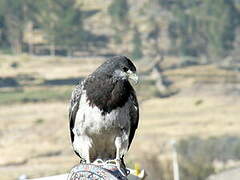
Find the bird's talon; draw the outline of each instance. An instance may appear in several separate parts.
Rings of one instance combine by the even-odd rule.
[[[130,170],[126,169],[125,168],[126,174],[127,177],[130,173]]]
[[[94,161],[93,164],[97,165],[101,165],[104,164],[104,161],[100,159],[98,159]]]
[[[107,160],[106,163],[107,164],[117,165],[117,164],[116,160]]]
[[[80,160],[80,164],[86,164],[86,160],[82,159]]]
[[[121,174],[121,175],[125,177],[129,175],[130,171],[126,169],[121,169],[123,168],[118,167],[118,169]]]
[[[130,171],[125,168],[121,168],[121,159],[115,159],[116,165],[118,169],[122,176],[126,177],[130,172]]]

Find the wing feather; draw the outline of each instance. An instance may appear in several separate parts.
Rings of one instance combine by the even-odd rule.
[[[129,141],[128,150],[130,146],[135,134],[135,132],[138,126],[139,118],[139,107],[136,95],[134,91],[135,90],[133,90],[130,95],[130,100],[132,105],[130,107],[130,128]]]
[[[69,118],[70,134],[72,144],[74,140],[74,135],[73,130],[75,122],[76,115],[78,111],[79,107],[79,103],[81,98],[82,92],[82,85],[83,87],[82,83],[78,85],[77,85],[73,91],[72,94],[70,101],[69,114]]]

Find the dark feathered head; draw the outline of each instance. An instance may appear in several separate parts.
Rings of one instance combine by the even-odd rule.
[[[98,67],[94,73],[97,74],[106,75],[117,79],[121,79],[125,80],[126,79],[130,79],[134,81],[136,84],[138,81],[138,77],[136,73],[136,68],[129,58],[128,58],[124,56],[116,56],[114,57],[109,59],[105,62],[99,67]]]

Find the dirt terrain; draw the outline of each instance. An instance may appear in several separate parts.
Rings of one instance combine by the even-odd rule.
[[[16,78],[24,74],[35,78],[31,81],[19,80],[21,86],[17,87],[0,87],[0,98],[9,97],[12,101],[0,101],[0,179],[8,180],[15,179],[24,174],[31,178],[51,175],[68,172],[74,165],[78,163],[78,159],[74,154],[70,143],[68,127],[68,98],[73,87],[71,84],[43,85],[46,80],[60,80],[70,78],[84,77],[93,70],[103,61],[101,58],[92,60],[80,59],[70,59],[33,58],[27,57],[1,57],[0,64],[1,78],[8,77]],[[225,86],[226,77],[232,77],[234,73],[208,66],[209,71],[202,71],[203,67],[190,67],[179,70],[170,70],[165,73],[173,82],[174,86],[180,90],[178,94],[167,98],[159,98],[153,95],[148,95],[146,99],[139,84],[136,88],[140,99],[144,99],[140,105],[140,123],[134,140],[130,150],[126,158],[127,163],[131,168],[135,162],[140,162],[141,166],[145,168],[144,157],[152,155],[161,155],[163,146],[168,148],[170,140],[174,139],[178,140],[184,138],[194,135],[204,137],[227,135],[240,135],[240,125],[238,121],[240,104],[238,96],[225,87],[233,88],[231,83]],[[35,92],[34,98],[44,96],[44,100],[31,99],[26,101],[25,96],[29,95],[24,92],[31,92],[30,96]],[[46,93],[52,89],[57,93],[64,91],[64,93],[49,100],[47,99],[54,95]],[[202,85],[207,80],[218,81],[215,83]],[[20,63],[17,68],[10,67],[13,62]],[[10,92],[20,88],[19,92],[12,94]],[[195,75],[196,70],[200,75]],[[140,63],[137,63],[140,69]]]

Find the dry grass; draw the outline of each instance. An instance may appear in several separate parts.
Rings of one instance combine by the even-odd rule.
[[[16,178],[18,176],[25,173],[34,177],[42,175],[52,174],[66,171],[70,168],[77,162],[72,152],[68,134],[67,104],[63,103],[39,103],[35,104],[30,103],[22,105],[13,105],[5,107],[2,106],[0,110],[1,123],[0,130],[1,134],[0,145],[0,152],[1,156],[0,161],[0,166],[1,176],[5,176],[9,175],[8,179]],[[14,173],[9,173],[10,169]]]
[[[238,73],[224,69],[221,69],[216,66],[218,65],[198,65],[200,66],[195,66],[187,67],[180,69],[170,70],[166,72],[166,76],[167,74],[174,82],[178,82],[177,83],[187,79],[190,79],[192,83],[203,83],[207,84],[222,83],[240,83],[240,79],[238,77]]]
[[[45,79],[57,79],[73,77],[80,77],[88,75],[90,71],[91,72],[100,64],[103,62],[103,58],[96,58],[92,59],[84,58],[72,58],[50,57],[33,57],[24,55],[22,56],[1,56],[0,64],[1,72],[1,77],[15,77],[22,74],[26,74],[31,75]],[[11,68],[11,64],[14,62],[17,62],[19,67],[17,68]]]
[[[231,98],[221,95],[215,96],[208,93],[211,89],[204,88],[208,91],[193,92],[192,86],[198,81],[198,77],[206,72],[202,66],[187,69],[175,70],[167,72],[177,86],[182,89],[188,87],[190,93],[181,93],[173,97],[163,99],[155,98],[148,96],[150,98],[142,103],[140,109],[140,123],[137,133],[127,157],[127,162],[144,162],[144,156],[151,154],[160,154],[162,151],[163,144],[167,145],[170,139],[179,139],[195,135],[203,137],[227,135],[240,135],[240,126],[238,121],[240,104],[237,100],[237,96]],[[20,102],[6,105],[1,103],[0,108],[0,179],[15,179],[22,174],[26,174],[32,177],[37,177],[67,172],[74,165],[78,162],[78,158],[73,154],[69,138],[67,113],[68,109],[68,101],[55,99],[53,101],[30,103],[22,103]],[[2,57],[0,61],[1,77],[14,77],[22,74],[26,74],[44,79],[56,79],[85,76],[94,69],[102,62],[102,58],[90,61],[79,59],[45,58],[38,59],[29,57],[22,57],[23,60],[18,57]],[[220,73],[220,76],[224,75],[226,71],[218,70],[214,67],[205,67],[214,75]],[[43,86],[41,90],[53,89],[58,91],[58,86],[48,87]],[[12,62],[19,62],[19,67],[14,69],[10,67]],[[25,90],[29,91],[40,88],[36,87],[27,86]],[[201,74],[197,77],[192,75],[197,71]],[[145,92],[150,91],[146,87]],[[175,81],[178,77],[179,81]]]
[[[1,134],[0,147],[0,152],[1,156],[0,163],[0,175],[6,177],[3,179],[11,179],[25,173],[33,177],[66,172],[77,162],[77,158],[73,154],[69,140],[68,131],[67,108],[67,103],[53,102],[51,103],[30,103],[22,105],[1,106],[0,113],[0,119],[1,123],[0,130]],[[149,153],[149,147],[151,147],[151,153],[155,154],[159,153],[161,145],[172,139],[179,139],[194,135],[205,137],[227,135],[239,135],[239,130],[240,126],[238,122],[240,103],[234,101],[230,99],[215,97],[176,97],[165,99],[153,99],[145,102],[141,107],[141,118],[138,131],[128,156],[128,161],[141,161],[142,156]],[[202,104],[196,106],[196,102],[201,98]],[[8,170],[15,172],[7,178]]]

